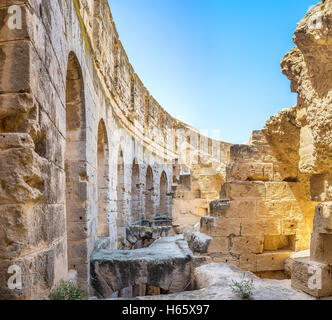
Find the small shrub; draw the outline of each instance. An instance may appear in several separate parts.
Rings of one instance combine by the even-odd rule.
[[[51,291],[49,296],[50,300],[86,300],[87,298],[83,289],[78,285],[72,282],[61,280],[59,284],[53,289]]]
[[[247,299],[247,300],[251,298],[253,294],[254,287],[253,280],[247,280],[243,279],[243,280],[239,282],[233,280],[233,284],[231,287],[234,294],[241,296],[242,299]]]

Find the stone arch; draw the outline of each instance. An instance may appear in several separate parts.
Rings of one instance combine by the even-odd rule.
[[[132,166],[132,170],[131,191],[131,209],[132,221],[135,222],[140,220],[141,218],[141,208],[140,193],[139,172],[139,166],[137,163],[136,159],[135,159]]]
[[[108,137],[105,124],[103,118],[99,123],[98,128],[97,151],[97,177],[98,199],[98,236],[103,237],[110,237],[110,229],[108,220],[108,216],[110,204],[109,197],[110,184],[109,159],[109,148]]]
[[[126,226],[125,207],[125,189],[124,172],[125,168],[123,152],[121,147],[120,147],[118,152],[117,169],[117,185],[116,189],[117,193],[117,216],[116,220],[117,230],[117,234],[120,238],[124,236],[125,226]]]
[[[68,269],[76,269],[78,272],[78,278],[83,279],[89,275],[80,274],[77,266],[83,264],[87,257],[80,253],[88,251],[80,248],[86,248],[87,244],[87,209],[86,211],[87,193],[83,191],[87,189],[87,185],[86,136],[86,120],[84,90],[84,85],[81,67],[75,54],[71,52],[68,58],[68,63],[66,79],[66,135],[65,158],[66,192],[66,215],[67,237],[67,249]]]
[[[153,175],[153,171],[151,167],[152,166],[148,166],[146,173],[145,189],[144,214],[145,218],[148,219],[154,219],[155,217],[155,208],[153,198],[154,190]]]
[[[167,194],[168,180],[165,171],[163,171],[161,175],[160,182],[160,191],[159,200],[160,198],[159,207],[159,215],[164,216],[168,215],[168,198]]]

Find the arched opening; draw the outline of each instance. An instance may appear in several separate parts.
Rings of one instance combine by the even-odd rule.
[[[146,176],[145,195],[144,210],[145,218],[148,219],[154,219],[155,217],[155,211],[153,199],[154,186],[153,185],[153,173],[152,168],[148,165]]]
[[[86,191],[88,182],[87,175],[86,146],[86,121],[84,97],[84,86],[81,68],[77,59],[74,53],[70,53],[68,60],[68,64],[66,82],[66,135],[65,158],[66,192],[67,246],[68,270],[74,269],[77,270],[79,279],[86,279],[87,274],[82,274],[78,266],[84,264],[87,258],[80,252],[86,252],[87,242],[87,222],[86,203],[88,199]]]
[[[135,222],[140,220],[141,218],[141,207],[140,194],[139,173],[139,167],[135,160],[134,160],[132,168],[132,172],[131,193],[131,209],[132,221]]]
[[[159,211],[159,215],[164,216],[168,216],[168,212],[167,189],[167,177],[165,172],[163,171],[161,175],[160,182],[160,198]]]
[[[108,221],[109,205],[109,194],[108,196],[109,188],[109,154],[108,141],[106,129],[105,125],[103,120],[100,120],[98,127],[97,153],[97,168],[98,176],[97,174],[98,196],[98,237],[110,237],[110,230]]]
[[[185,164],[188,166],[192,165],[191,164],[191,140],[190,136],[188,136],[186,137],[186,141],[185,158]]]
[[[116,187],[117,193],[117,216],[116,220],[117,230],[117,236],[122,239],[125,235],[124,233],[125,231],[126,222],[124,208],[125,210],[124,195],[125,191],[124,176],[124,162],[123,153],[121,149],[120,149],[118,154],[117,171],[117,189]]]

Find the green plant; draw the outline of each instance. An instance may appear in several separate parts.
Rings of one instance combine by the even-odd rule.
[[[78,285],[72,282],[68,281],[61,280],[59,284],[54,288],[51,291],[49,295],[50,300],[86,300],[87,298],[85,294],[85,291]]]
[[[242,299],[250,299],[253,294],[254,286],[253,280],[246,280],[244,279],[240,282],[232,280],[233,283],[231,287],[234,294],[241,296]]]

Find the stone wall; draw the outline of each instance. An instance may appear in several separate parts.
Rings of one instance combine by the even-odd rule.
[[[245,270],[256,272],[262,272],[279,271],[284,269],[284,261],[291,253],[309,248],[313,217],[315,204],[310,201],[310,195],[308,186],[302,182],[300,173],[289,165],[288,161],[284,161],[268,142],[263,131],[254,131],[248,145],[235,145],[230,148],[230,162],[227,167],[226,183],[222,184],[221,199],[210,203],[210,216],[201,218],[201,232],[213,237],[208,252],[214,261],[231,263]]]
[[[34,299],[46,297],[51,287],[67,275],[68,270],[75,269],[78,273],[78,281],[88,288],[90,276],[90,259],[98,236],[109,238],[110,248],[116,249],[120,239],[124,239],[127,226],[141,219],[171,214],[172,160],[180,157],[176,141],[178,127],[193,130],[169,115],[153,98],[133,70],[120,41],[112,18],[107,0],[63,0],[55,1],[33,0],[0,0],[1,23],[0,28],[0,173],[0,297],[4,299]],[[23,290],[9,290],[6,283],[10,275],[7,271],[12,264],[21,267],[23,276]],[[9,29],[8,21],[11,16],[9,9],[13,4],[22,14],[23,23],[20,29]]]
[[[172,186],[174,194],[173,199],[172,206],[173,225],[178,233],[182,233],[197,222],[200,218],[210,213],[209,206],[210,202],[219,198],[221,186],[226,180],[226,168],[231,144],[204,137],[197,133],[197,138],[193,137],[194,130],[189,137],[179,153],[180,159],[175,161],[173,167],[173,182]]]
[[[303,290],[317,297],[328,296],[332,295],[331,258],[332,238],[331,234],[332,194],[332,117],[331,75],[332,68],[330,36],[332,32],[331,26],[332,16],[332,0],[326,0],[319,3],[310,10],[305,17],[298,25],[294,36],[295,48],[283,58],[281,65],[283,73],[291,80],[292,91],[298,93],[298,102],[295,108],[295,122],[300,131],[299,148],[299,159],[298,163],[299,171],[305,175],[310,186],[310,195],[312,200],[320,202],[316,209],[313,232],[311,237],[310,258],[295,259],[292,269],[292,284],[295,288]],[[272,118],[270,127],[275,128],[278,119]],[[282,153],[288,147],[285,142],[279,147]],[[270,134],[278,139],[279,137],[271,130]]]
[[[126,240],[128,226],[143,220],[154,220],[157,216],[171,217],[172,195],[175,221],[181,231],[202,215],[210,215],[201,219],[201,231],[212,237],[207,253],[215,261],[228,262],[255,272],[283,270],[284,259],[292,252],[309,248],[315,206],[331,208],[328,202],[332,200],[331,72],[330,23],[332,12],[332,0],[326,0],[314,7],[297,27],[294,39],[296,46],[282,61],[282,71],[291,81],[292,90],[298,93],[298,105],[282,111],[270,119],[263,130],[254,132],[248,144],[235,146],[205,137],[193,128],[170,116],[150,94],[134,71],[119,39],[107,1],[79,0],[0,0],[0,290],[0,298],[5,299],[32,299],[45,298],[52,287],[72,269],[78,271],[78,281],[88,289],[90,281],[90,259],[98,238],[107,239],[108,249],[117,249],[120,242]],[[7,285],[9,266],[21,267],[23,280],[23,290],[10,290]],[[22,14],[22,28],[10,29],[8,23],[11,15],[8,10],[13,4]],[[312,241],[326,239],[315,234]],[[322,252],[312,252],[313,256],[319,256]]]
[[[215,261],[229,262],[249,271],[261,272],[283,270],[285,260],[292,252],[308,249],[311,243],[318,252],[312,253],[312,260],[317,255],[323,255],[322,244],[328,247],[325,238],[329,236],[329,230],[322,233],[315,231],[312,237],[314,208],[319,202],[326,202],[317,207],[316,211],[323,206],[328,211],[331,194],[332,143],[331,132],[331,85],[330,78],[331,70],[329,37],[332,12],[332,1],[326,0],[313,7],[299,24],[294,36],[295,48],[285,56],[281,63],[282,72],[291,80],[292,91],[298,93],[298,102],[296,106],[281,111],[267,122],[263,130],[253,132],[249,145],[231,146],[230,163],[227,168],[227,182],[223,185],[220,200],[212,202],[210,216],[201,218],[201,231],[213,236],[208,253]],[[300,264],[305,270],[308,277],[308,263],[305,267]]]

